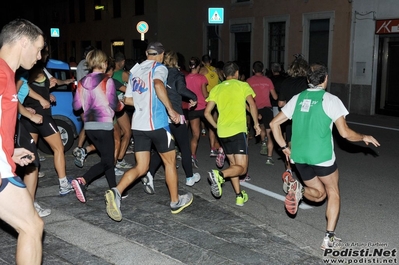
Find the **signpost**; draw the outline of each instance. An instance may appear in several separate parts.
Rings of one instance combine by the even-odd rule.
[[[139,21],[136,27],[137,31],[141,34],[141,41],[144,41],[145,39],[144,35],[147,31],[148,33],[149,28],[148,24],[144,21],[140,21],[140,23]]]

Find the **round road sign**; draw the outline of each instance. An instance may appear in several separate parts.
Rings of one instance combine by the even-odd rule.
[[[142,34],[146,33],[149,29],[149,28],[148,24],[144,21],[140,21],[140,23],[139,21],[136,27],[137,31]]]

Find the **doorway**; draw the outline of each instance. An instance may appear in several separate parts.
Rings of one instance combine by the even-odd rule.
[[[250,77],[251,69],[251,32],[239,32],[235,33],[235,59],[237,62],[240,68],[240,75],[245,75],[245,79],[249,78]]]
[[[376,113],[394,116],[399,116],[399,74],[399,36],[395,37],[386,37],[382,36],[379,40],[378,63],[377,87],[376,104]]]

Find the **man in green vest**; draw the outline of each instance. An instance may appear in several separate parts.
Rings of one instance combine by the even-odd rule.
[[[299,203],[304,195],[309,201],[320,202],[327,198],[326,216],[327,220],[326,234],[320,249],[337,249],[341,239],[335,237],[335,231],[340,209],[340,197],[338,183],[339,176],[335,158],[332,134],[333,123],[335,124],[340,135],[351,142],[363,141],[366,145],[370,143],[377,147],[380,145],[374,137],[358,133],[349,128],[344,118],[349,113],[339,98],[325,91],[328,81],[327,67],[319,64],[313,64],[308,71],[307,77],[309,84],[309,88],[296,95],[282,108],[280,113],[271,121],[270,125],[275,139],[280,148],[285,155],[287,160],[291,159],[291,162],[296,164],[297,169],[303,181],[304,186],[292,177],[283,180],[283,189],[287,194],[285,200],[285,207],[289,214],[296,215]],[[282,134],[280,124],[292,118],[292,131],[291,148],[287,146]]]

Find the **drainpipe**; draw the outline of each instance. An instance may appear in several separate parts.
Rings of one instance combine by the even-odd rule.
[[[354,11],[353,13],[351,27],[351,38],[350,63],[349,82],[348,101],[348,111],[351,112],[350,110],[351,102],[352,84],[353,82],[353,70],[354,46],[355,44],[354,43],[356,24],[356,17],[357,11]]]

